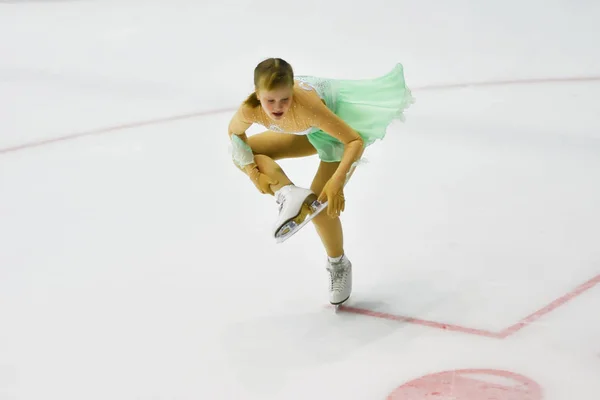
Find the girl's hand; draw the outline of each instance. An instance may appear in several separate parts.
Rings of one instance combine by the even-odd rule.
[[[331,177],[327,182],[317,200],[322,203],[328,200],[328,204],[327,213],[331,218],[338,217],[345,208],[345,200],[343,192],[343,189],[345,181],[339,178]]]
[[[246,173],[254,184],[257,189],[263,194],[268,194],[275,195],[270,185],[274,185],[278,184],[278,181],[260,172],[258,168],[255,164],[253,164],[246,167],[245,170]]]

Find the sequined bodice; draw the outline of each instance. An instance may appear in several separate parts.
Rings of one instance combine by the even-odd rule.
[[[335,100],[331,86],[330,81],[325,79],[308,76],[299,76],[295,78],[298,84],[298,87],[306,91],[314,91],[325,104],[331,109],[335,109]],[[312,126],[300,131],[286,129],[277,123],[270,121],[270,124],[262,125],[269,130],[275,132],[299,135],[307,135],[320,129]],[[293,112],[291,117],[293,119]]]
[[[261,125],[270,131],[298,135],[305,135],[321,130],[334,137],[355,137],[357,133],[337,115],[337,81],[324,78],[309,76],[296,76],[292,103],[283,119],[276,121],[270,118],[261,106],[251,106],[244,104],[240,106],[230,122],[229,132],[239,134],[243,133],[253,124]]]
[[[264,126],[269,130],[275,132],[281,133],[285,133],[299,135],[307,135],[319,129],[314,127],[309,127],[308,129],[301,131],[286,131],[278,125],[274,123],[273,123],[268,126]]]
[[[298,86],[305,90],[315,90],[321,99],[324,101],[328,108],[335,112],[336,106],[336,91],[332,80],[327,79],[318,77],[310,76],[296,76],[295,79],[299,82]]]

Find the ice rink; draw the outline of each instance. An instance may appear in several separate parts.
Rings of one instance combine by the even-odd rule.
[[[0,400],[305,400],[600,400],[600,26],[600,3],[590,0],[422,1],[252,1],[14,0],[0,3]],[[289,60],[297,74],[352,79],[380,76],[401,62],[416,101],[406,112],[406,121],[392,124],[385,139],[369,148],[346,190],[346,211],[342,214],[346,252],[354,267],[354,290],[346,308],[336,314],[328,304],[325,252],[312,225],[281,245],[270,237],[278,208],[272,196],[261,195],[231,161],[226,128],[235,108],[252,90],[253,66],[268,56]],[[319,163],[317,156],[280,162],[295,184],[308,187]]]

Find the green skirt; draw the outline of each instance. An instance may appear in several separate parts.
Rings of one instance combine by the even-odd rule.
[[[351,80],[328,79],[306,76],[300,76],[296,78],[315,87],[330,109],[350,126],[357,131],[364,141],[366,147],[384,138],[388,125],[395,120],[405,121],[403,113],[414,101],[410,90],[405,83],[403,65],[397,64],[390,72],[383,76],[371,79]],[[316,148],[319,158],[325,162],[339,162],[342,158],[344,151],[344,144],[322,130],[317,130],[307,135],[309,141]]]

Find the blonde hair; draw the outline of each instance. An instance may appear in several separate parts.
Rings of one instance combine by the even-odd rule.
[[[254,73],[254,78],[255,92],[251,93],[243,103],[253,108],[259,107],[260,103],[255,91],[261,90],[272,90],[284,86],[292,87],[294,83],[294,74],[291,65],[281,58],[268,58],[259,63],[255,68]]]

